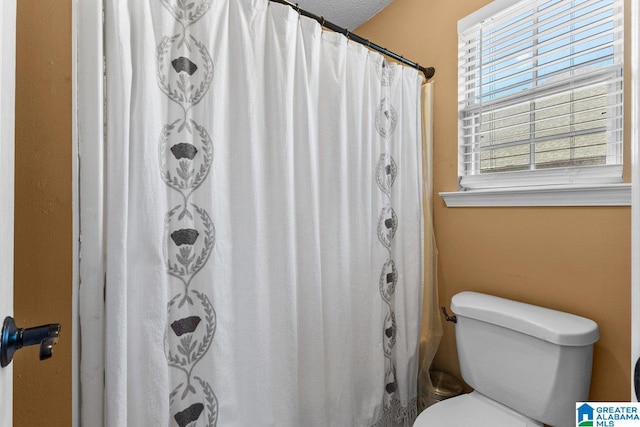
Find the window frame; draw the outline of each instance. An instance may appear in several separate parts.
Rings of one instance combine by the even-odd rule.
[[[624,142],[622,126],[612,126],[610,121],[606,128],[613,132],[620,132],[619,144],[607,146],[607,150],[615,149],[616,153],[609,153],[620,160],[615,163],[596,166],[580,166],[506,172],[498,172],[478,174],[467,174],[464,165],[465,157],[464,146],[463,113],[481,109],[481,105],[472,105],[459,112],[458,123],[458,176],[459,188],[457,192],[448,192],[440,193],[448,206],[630,206],[630,185],[622,183],[622,179]],[[624,115],[624,63],[615,63],[610,67],[603,68],[596,73],[590,73],[582,78],[591,80],[595,77],[602,82],[606,82],[610,85],[608,93],[614,93],[618,98],[614,103],[610,98],[606,108],[620,109],[620,114],[608,114],[610,120],[621,120]],[[484,20],[488,19],[523,1],[521,0],[496,0],[459,21],[458,30],[459,35],[475,27]],[[491,103],[492,106],[512,106],[529,103],[531,106],[536,100],[552,93],[561,93],[560,87],[569,87],[570,82],[561,82],[555,85],[536,87],[525,94],[517,93],[503,97]],[[615,39],[613,43],[615,49],[624,50],[624,40]],[[462,68],[465,64],[459,64],[458,73],[460,80],[466,73]],[[539,40],[534,37],[531,52],[535,53]],[[466,92],[468,83],[460,81],[458,83]],[[595,128],[584,133],[598,133]],[[616,90],[612,91],[612,84],[617,85]],[[538,77],[534,75],[531,81],[535,81]],[[618,78],[622,81],[610,83]],[[574,194],[567,198],[569,192]],[[458,102],[463,102],[462,96]]]

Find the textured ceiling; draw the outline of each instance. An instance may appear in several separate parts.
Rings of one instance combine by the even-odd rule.
[[[345,28],[353,30],[368,20],[385,7],[393,0],[288,0],[292,3],[298,3],[299,7],[319,16],[323,16],[326,20]]]

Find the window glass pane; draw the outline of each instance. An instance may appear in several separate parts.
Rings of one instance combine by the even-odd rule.
[[[530,106],[526,103],[481,115],[482,122],[479,149],[481,153],[481,162],[480,173],[503,171],[525,170],[529,169],[530,159],[530,147],[528,143],[522,144],[529,140],[530,128],[529,112]]]
[[[507,172],[512,171],[528,170],[530,162],[530,145],[519,145],[521,146],[508,147],[486,151],[482,153],[481,168],[482,173]]]
[[[529,104],[525,103],[507,108],[490,113],[483,114],[481,117],[482,122],[481,131],[481,140],[480,147],[484,148],[490,146],[522,141],[523,139],[528,140],[528,136],[530,132],[529,121],[530,123],[529,110]]]
[[[597,165],[606,164],[607,124],[608,97],[606,84],[600,84],[523,103],[480,115],[474,121],[479,124],[480,141],[477,148],[480,155],[480,173],[575,166]],[[464,120],[465,125],[470,126],[471,120]],[[535,147],[533,156],[531,156],[531,146]]]
[[[535,146],[535,150],[536,168],[547,168],[572,166],[571,161],[570,149],[571,143],[571,138],[559,138],[548,141],[537,143]]]
[[[535,138],[541,139],[550,137],[557,134],[561,134],[571,132],[572,119],[570,114],[572,111],[571,101],[572,97],[571,93],[564,93],[541,99],[534,102],[536,110],[534,123],[535,133]],[[541,150],[545,151],[548,149],[544,148]]]

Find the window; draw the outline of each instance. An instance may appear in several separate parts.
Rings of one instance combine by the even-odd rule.
[[[549,185],[621,183],[622,179],[623,121],[623,0],[498,0],[459,22],[459,170],[461,190]]]

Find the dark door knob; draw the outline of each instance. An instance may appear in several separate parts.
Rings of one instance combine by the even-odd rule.
[[[61,328],[60,324],[51,324],[25,329],[16,327],[15,320],[11,317],[6,317],[4,321],[0,338],[0,366],[5,367],[11,363],[14,353],[22,347],[34,345],[40,345],[40,360],[44,360],[52,357],[53,351],[53,347],[57,342]]]

